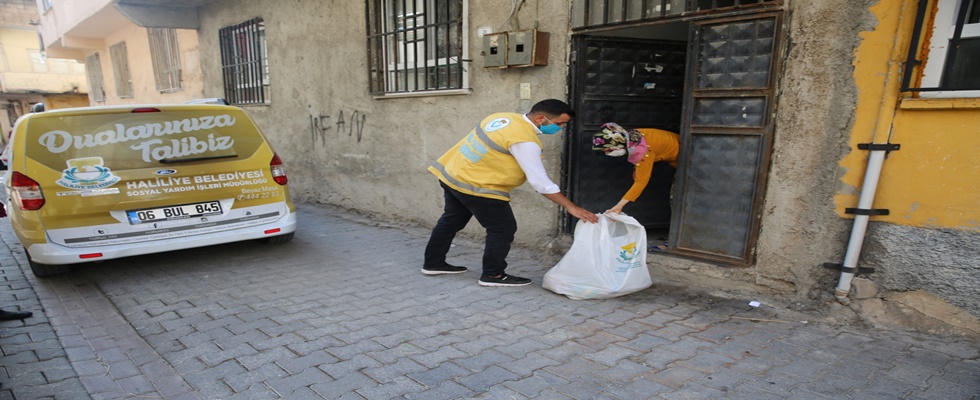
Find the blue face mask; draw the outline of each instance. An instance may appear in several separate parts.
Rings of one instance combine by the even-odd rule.
[[[558,124],[554,124],[551,120],[546,117],[544,118],[551,124],[547,125],[540,125],[539,130],[544,134],[549,135],[554,134],[560,132],[562,128]]]

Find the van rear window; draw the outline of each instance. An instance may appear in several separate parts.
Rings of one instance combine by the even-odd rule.
[[[77,168],[81,170],[93,163],[116,170],[158,167],[162,165],[212,159],[250,158],[264,141],[253,123],[243,112],[234,109],[197,111],[181,110],[168,112],[165,108],[162,112],[61,115],[33,119],[28,127],[26,149],[28,157],[54,169]]]

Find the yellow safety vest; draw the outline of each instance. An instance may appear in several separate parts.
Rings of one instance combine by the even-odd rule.
[[[440,157],[428,170],[438,177],[442,182],[460,192],[476,196],[507,201],[511,200],[509,192],[526,181],[526,176],[508,149],[515,143],[533,142],[543,147],[537,135],[533,125],[527,123],[520,113],[496,113],[487,117],[473,130],[452,148]]]

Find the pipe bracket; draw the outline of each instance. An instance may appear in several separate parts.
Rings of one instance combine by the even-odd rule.
[[[870,216],[889,215],[889,209],[869,209],[849,208],[845,208],[845,214],[865,215]]]
[[[884,143],[885,144],[867,143],[862,143],[857,145],[858,149],[862,150],[879,151],[895,151],[900,150],[900,144]]]
[[[824,263],[824,268],[831,269],[839,270],[843,273],[849,273],[861,275],[867,275],[875,272],[875,268],[863,267],[846,267],[842,264],[838,263]]]

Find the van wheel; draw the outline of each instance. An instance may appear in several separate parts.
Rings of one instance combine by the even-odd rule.
[[[291,241],[294,237],[295,231],[287,234],[283,235],[274,236],[260,239],[261,242],[265,244],[282,244]]]
[[[71,265],[55,265],[39,264],[29,259],[29,264],[33,273],[37,277],[46,277],[66,274],[71,271]]]

